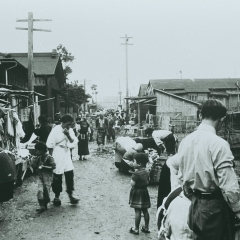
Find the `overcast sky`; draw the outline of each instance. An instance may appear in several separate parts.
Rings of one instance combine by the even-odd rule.
[[[33,12],[34,18],[51,18],[52,22],[33,23],[36,28],[52,29],[52,33],[42,32],[34,32],[34,52],[48,52],[57,47],[59,43],[63,44],[76,58],[71,66],[74,72],[69,76],[70,80],[92,80],[87,84],[98,84],[99,96],[103,95],[112,96],[118,93],[118,83],[120,78],[123,94],[126,89],[126,63],[125,46],[121,45],[125,40],[119,38],[127,35],[133,38],[128,41],[134,45],[128,47],[129,88],[132,95],[136,94],[141,83],[148,83],[149,79],[172,78],[181,78],[180,70],[183,78],[211,78],[240,77],[240,0],[119,0],[9,0],[1,0],[0,17],[0,30],[1,36],[0,52],[27,52],[27,31],[15,30],[15,27],[26,27],[27,23],[18,23],[16,19],[27,18],[29,12]]]

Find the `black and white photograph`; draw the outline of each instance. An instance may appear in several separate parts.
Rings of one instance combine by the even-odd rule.
[[[240,240],[240,1],[235,0],[56,0],[0,0],[0,197],[0,240]]]

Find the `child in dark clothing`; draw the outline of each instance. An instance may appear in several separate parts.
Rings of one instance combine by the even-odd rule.
[[[37,142],[35,146],[35,150],[36,154],[38,157],[34,159],[33,166],[36,170],[38,174],[39,178],[38,179],[38,191],[37,196],[40,207],[40,208],[36,210],[40,213],[46,210],[47,210],[47,205],[50,201],[50,192],[52,180],[52,170],[56,168],[56,165],[53,158],[50,154],[47,153],[47,147],[45,143],[43,142]]]
[[[130,192],[130,196],[129,201],[130,207],[134,208],[135,210],[135,228],[132,227],[130,230],[130,233],[137,235],[139,234],[139,227],[141,219],[141,212],[143,212],[145,222],[145,226],[142,226],[141,231],[145,233],[150,233],[149,228],[149,217],[148,208],[150,208],[151,207],[150,198],[148,191],[147,186],[149,183],[149,174],[147,170],[145,169],[146,165],[148,162],[148,156],[144,153],[138,153],[134,154],[134,161],[133,166],[135,170],[135,171],[132,175],[131,184],[132,188]]]

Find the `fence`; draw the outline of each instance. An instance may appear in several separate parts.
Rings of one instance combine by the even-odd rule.
[[[174,131],[175,135],[177,135],[180,141],[186,136],[193,132],[198,126],[200,123],[200,121],[192,120],[173,119],[172,121],[171,119],[171,125],[173,125],[175,126]]]

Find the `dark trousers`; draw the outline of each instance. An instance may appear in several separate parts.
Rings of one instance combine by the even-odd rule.
[[[109,142],[110,140],[111,137],[114,142],[115,138],[115,129],[111,128],[110,127],[107,131],[107,138]]]
[[[52,189],[55,194],[55,195],[59,196],[62,191],[62,175],[64,174],[53,174],[53,176]],[[66,192],[71,195],[74,189],[74,174],[73,170],[71,171],[64,172],[66,185]]]
[[[209,199],[201,199],[193,195],[192,197],[190,209],[189,214],[189,219],[188,224],[190,228],[193,232],[193,240],[230,240],[234,239],[233,227],[234,223],[234,216],[227,204],[224,200],[222,196],[217,198]]]

